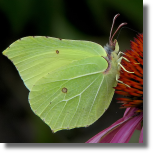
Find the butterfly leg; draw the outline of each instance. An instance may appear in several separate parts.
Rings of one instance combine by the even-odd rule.
[[[125,53],[120,51],[119,50],[118,57],[119,58],[121,54],[124,54],[125,56]]]
[[[117,63],[119,67],[119,69],[118,67],[119,71],[121,66],[125,72],[126,71],[128,73],[133,73],[135,72],[131,72],[125,69],[123,65],[121,63],[122,59],[127,60],[125,61],[130,62],[128,59],[122,56],[120,57],[121,54],[125,54],[123,52],[119,52],[118,57],[119,57],[117,61]],[[117,74],[116,77],[116,81],[121,83],[125,85],[130,88],[130,86],[126,84],[122,81],[119,80],[119,74]]]
[[[119,74],[117,74],[116,77],[116,81],[123,84],[128,87],[131,88],[130,86],[126,84],[122,81],[118,80],[119,76]]]
[[[122,56],[123,57],[121,57],[117,60],[119,67],[120,65],[119,70],[121,66],[125,72],[126,71],[128,73],[133,73],[135,72],[131,72],[125,69],[123,65],[121,63],[122,59],[127,60],[125,61],[130,62],[128,59]]]

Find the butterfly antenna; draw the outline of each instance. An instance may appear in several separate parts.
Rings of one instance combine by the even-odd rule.
[[[109,39],[109,43],[112,44],[111,39],[112,32],[116,18],[121,14],[116,14],[113,19],[112,27],[111,27]]]
[[[112,32],[116,18],[121,14],[118,14],[114,16],[112,26],[110,32],[109,42],[110,46],[115,46],[115,45],[112,40],[115,35],[119,29],[123,26],[127,24],[128,23],[121,23],[118,27],[116,31],[114,33],[112,37],[111,34],[112,36]]]
[[[110,41],[112,42],[112,40],[115,35],[119,29],[123,26],[127,24],[128,23],[121,23],[118,27],[116,31],[114,32],[113,36],[112,36]]]

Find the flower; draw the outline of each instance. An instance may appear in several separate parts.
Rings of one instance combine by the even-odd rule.
[[[128,73],[122,69],[121,70],[120,79],[124,84],[121,83],[118,83],[117,87],[115,87],[116,91],[116,93],[127,97],[125,98],[118,98],[119,101],[121,101],[122,105],[123,108],[134,107],[138,108],[137,112],[142,112],[143,108],[143,35],[139,33],[138,38],[137,40],[135,37],[134,42],[131,42],[131,50],[128,50],[125,55],[124,57],[130,61],[130,62],[125,61],[127,60],[122,60],[122,64],[126,70],[133,72],[135,73]],[[127,86],[123,85],[126,84],[130,86],[130,88],[126,87]]]
[[[131,41],[131,50],[127,50],[123,57],[121,64],[126,69],[121,68],[120,75],[120,79],[118,79],[124,83],[118,83],[117,87],[115,87],[116,91],[114,91],[118,94],[122,95],[123,97],[117,99],[121,104],[122,102],[121,108],[126,108],[125,112],[122,118],[121,118],[114,123],[109,127],[99,133],[87,141],[86,143],[128,143],[132,135],[136,129],[141,130],[140,136],[139,139],[139,143],[143,143],[143,124],[142,126],[143,118],[143,34],[139,34],[134,40],[134,41],[135,42]],[[133,72],[135,73],[130,73],[127,71]],[[124,59],[126,58],[127,60]]]

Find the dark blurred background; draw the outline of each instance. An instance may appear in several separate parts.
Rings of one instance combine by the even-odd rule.
[[[109,34],[113,18],[118,12],[120,15],[117,19],[114,28],[115,30],[119,24],[123,22],[127,22],[129,27],[141,33],[143,32],[143,0],[42,0],[0,0],[0,52],[4,50],[12,43],[18,39],[29,35],[36,36],[34,35],[57,37],[67,39],[87,40],[99,43],[103,46],[108,42]],[[34,142],[79,143],[83,143],[96,134],[110,125],[118,119],[122,117],[125,110],[119,109],[120,105],[116,99],[117,95],[115,95],[109,108],[101,118],[92,125],[86,128],[78,128],[70,130],[63,130],[53,134],[48,126],[38,117],[31,111],[28,100],[28,94],[29,92],[24,85],[17,71],[12,63],[7,58],[0,54],[0,142],[10,143],[11,142]],[[123,28],[119,36],[118,41],[120,46],[120,50],[125,51],[126,49],[130,49],[130,40],[133,40],[137,33],[125,28]],[[131,141],[132,142],[138,142],[138,137],[139,133],[137,130]]]

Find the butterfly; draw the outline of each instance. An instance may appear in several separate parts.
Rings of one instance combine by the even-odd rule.
[[[30,106],[34,113],[40,117],[51,129],[54,132],[64,129],[70,129],[78,127],[85,127],[91,125],[99,118],[100,118],[109,106],[114,94],[114,88],[117,84],[117,80],[119,77],[119,71],[118,62],[119,58],[118,54],[119,50],[119,46],[117,40],[113,40],[113,38],[116,33],[125,23],[120,24],[115,33],[111,36],[115,20],[120,15],[118,14],[114,17],[110,33],[109,42],[104,48],[100,45],[94,42],[77,40],[68,40],[50,37],[40,36],[32,36],[21,38],[10,45],[7,49],[3,51],[3,55],[7,56],[13,63],[17,69],[25,85],[30,92],[29,95],[29,100]]]

